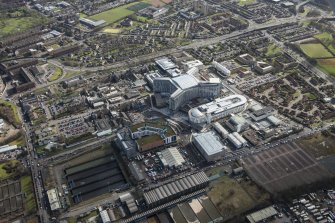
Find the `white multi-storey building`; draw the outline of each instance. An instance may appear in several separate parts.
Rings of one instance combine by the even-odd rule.
[[[163,97],[169,97],[169,108],[172,110],[176,110],[187,102],[195,98],[213,98],[219,95],[222,87],[221,81],[217,78],[212,78],[208,81],[200,81],[192,75],[183,75],[176,77],[172,78],[168,77],[159,77],[154,79],[153,86],[153,92],[158,93]]]
[[[247,99],[244,96],[240,95],[232,95],[222,98],[218,98],[211,102],[206,104],[201,105],[195,108],[189,110],[188,114],[189,116],[189,121],[193,124],[199,124],[199,125],[212,123],[211,122],[232,114],[240,112],[244,109],[247,103]]]

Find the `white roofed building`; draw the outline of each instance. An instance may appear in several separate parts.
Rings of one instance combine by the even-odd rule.
[[[200,60],[191,60],[193,61],[182,62],[182,65],[185,70],[189,70],[193,68],[203,69],[204,65]]]
[[[107,210],[104,210],[100,212],[100,216],[102,221],[102,223],[111,223],[110,217],[109,216]]]
[[[231,71],[227,68],[221,64],[215,61],[213,61],[212,64],[215,69],[221,73],[227,76],[229,76],[231,73]]]
[[[56,188],[52,189],[51,189],[47,191],[47,194],[50,206],[51,211],[53,211],[57,210],[61,208],[61,204],[58,196],[58,192]]]
[[[19,147],[16,145],[3,145],[5,146],[0,146],[0,154],[3,153],[9,152],[17,149]]]
[[[194,133],[192,136],[192,140],[194,144],[207,161],[213,161],[221,158],[224,154],[225,147],[224,146],[221,142],[218,137],[213,131],[208,131],[210,132],[200,133]]]
[[[153,92],[158,93],[163,97],[169,97],[169,108],[172,110],[177,110],[181,106],[195,98],[211,98],[215,97],[219,95],[221,91],[222,85],[219,79],[215,78],[211,79],[208,81],[202,81],[198,80],[194,75],[183,75],[176,77],[172,78],[166,77],[159,77],[154,79],[153,84]]]
[[[155,61],[155,62],[158,66],[158,67],[164,71],[166,71],[172,69],[177,68],[177,65],[170,60],[170,59],[166,57],[162,57],[164,58],[161,58]]]
[[[207,124],[211,123],[211,122],[227,116],[231,114],[237,113],[243,111],[247,103],[247,99],[242,95],[231,95],[229,96],[215,99],[215,100],[209,103],[201,105],[195,108],[189,110],[188,115],[189,117],[189,121],[193,124],[199,124],[197,125]]]
[[[176,147],[171,147],[173,148],[168,148],[162,151],[163,152],[158,152],[159,157],[164,165],[164,166],[175,167],[177,168],[182,166],[185,162],[184,158],[182,156]]]

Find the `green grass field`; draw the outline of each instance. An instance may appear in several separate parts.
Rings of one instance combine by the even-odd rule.
[[[255,3],[255,0],[239,0],[238,5],[240,6],[249,5]]]
[[[318,43],[309,43],[305,44],[300,44],[300,48],[305,55],[311,58],[325,58],[332,57],[332,55],[322,44]]]
[[[30,11],[26,11],[26,16],[24,15],[19,11],[21,9],[18,9],[17,13],[14,13],[12,18],[8,18],[4,16],[0,16],[0,37],[2,37],[24,31],[40,24],[42,24],[48,21],[49,20],[45,17],[35,12]]]
[[[333,36],[331,34],[327,32],[323,32],[323,33],[315,35],[314,37],[322,42],[328,49],[330,51],[334,54],[335,54],[335,42]]]
[[[25,211],[30,214],[34,212],[35,212],[36,208],[35,198],[34,198],[32,181],[31,176],[25,176],[20,179],[21,183],[21,189],[22,191],[25,195],[25,202],[24,200]]]
[[[281,49],[274,44],[270,44],[272,45],[269,45],[266,49],[265,55],[267,56],[271,56],[277,54],[281,52]]]
[[[305,95],[308,99],[312,100],[316,100],[317,99],[316,95],[315,95],[311,93],[305,93]]]
[[[115,8],[99,13],[92,16],[88,17],[89,19],[98,20],[105,20],[107,24],[110,24],[122,19],[126,17],[135,13],[135,12],[128,9],[128,8],[137,4],[138,4],[138,2],[134,2]],[[86,15],[80,15],[84,17]]]
[[[324,72],[325,73],[329,74],[330,75],[335,76],[335,58],[330,58],[332,59],[321,59],[317,60],[317,68]]]
[[[17,160],[12,160],[8,161],[4,163],[0,164],[0,179],[3,179],[11,176],[13,174],[9,174],[6,172],[7,171],[3,169],[3,167],[6,163],[10,163],[14,164],[18,162]]]
[[[21,123],[18,112],[17,107],[16,105],[10,102],[4,100],[0,100],[0,117],[3,117],[12,124],[15,125],[20,125]]]
[[[8,144],[11,145],[24,146],[25,144],[25,138],[21,133],[21,136],[13,141]]]
[[[55,67],[54,72],[48,79],[48,81],[52,82],[53,81],[57,80],[62,77],[63,71],[62,72],[61,68],[57,67]]]

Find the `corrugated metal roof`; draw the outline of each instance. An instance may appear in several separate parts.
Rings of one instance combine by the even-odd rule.
[[[265,208],[253,213],[249,215],[247,215],[247,219],[248,219],[250,223],[255,223],[260,222],[269,218],[277,214],[278,214],[277,210],[272,206]]]

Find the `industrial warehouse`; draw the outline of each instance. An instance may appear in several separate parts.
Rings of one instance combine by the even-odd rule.
[[[219,119],[234,113],[237,113],[243,111],[247,104],[247,99],[242,95],[231,95],[226,97],[222,98],[215,99],[215,100],[209,103],[201,105],[195,108],[189,110],[188,114],[189,116],[189,120],[192,124],[199,125],[203,125],[211,123],[211,122]]]
[[[213,131],[208,131],[210,132],[202,133],[194,133],[192,136],[193,140],[192,140],[196,147],[208,162],[216,160],[221,158],[224,154],[224,150],[226,149],[222,143],[221,142],[218,136],[217,137]]]
[[[165,203],[173,200],[183,195],[188,194],[203,188],[207,186],[209,182],[207,175],[203,172],[199,172],[194,174],[186,176],[169,183],[166,183],[158,187],[145,192],[143,194],[146,204],[150,207],[154,207]]]

